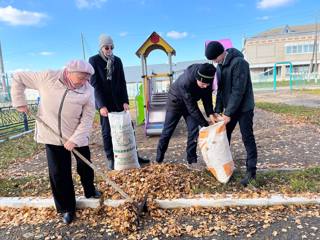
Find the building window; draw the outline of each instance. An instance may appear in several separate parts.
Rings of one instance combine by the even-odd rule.
[[[306,47],[306,51],[304,52],[312,53],[313,51],[313,44],[309,44],[305,45]]]
[[[297,45],[293,46],[292,47],[292,52],[293,54],[297,53]]]
[[[273,74],[273,68],[264,68],[263,71],[263,75],[266,76],[272,76]]]
[[[293,44],[285,46],[285,51],[287,55],[294,54],[298,54],[313,53],[314,45],[315,44],[306,43],[308,44]],[[318,43],[317,47],[317,51],[320,52],[319,45]]]
[[[286,46],[286,52],[287,54],[291,54],[292,52],[292,46]]]
[[[297,53],[303,53],[302,50],[302,45],[298,45],[297,48]]]
[[[295,74],[304,74],[308,73],[309,67],[309,65],[300,65],[296,66],[293,66],[292,72]],[[290,66],[286,66],[286,75],[289,75],[290,73]]]

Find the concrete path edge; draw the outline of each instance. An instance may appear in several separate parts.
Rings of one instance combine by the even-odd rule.
[[[179,208],[202,207],[210,208],[211,207],[225,207],[248,206],[254,207],[261,206],[286,205],[299,205],[320,204],[320,196],[316,196],[312,198],[302,197],[289,197],[281,195],[273,195],[267,198],[234,198],[230,197],[226,198],[206,198],[178,199],[166,200],[168,199],[160,200],[156,199],[155,201],[158,203],[160,208],[168,209]],[[41,208],[47,208],[54,207],[54,202],[52,198],[23,197],[0,197],[0,208],[22,208],[26,207]],[[96,208],[100,206],[100,202],[99,199],[87,199],[83,197],[76,198],[78,209],[87,208]],[[104,205],[112,207],[116,207],[124,203],[126,200],[113,200],[109,199],[104,201]]]

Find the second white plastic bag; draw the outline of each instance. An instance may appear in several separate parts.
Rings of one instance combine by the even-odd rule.
[[[121,112],[113,112],[108,114],[110,124],[112,140],[115,164],[114,167],[115,170],[121,170],[135,168],[139,168],[140,166],[138,162],[138,158],[137,154],[136,143],[130,115],[130,113],[126,111]]]

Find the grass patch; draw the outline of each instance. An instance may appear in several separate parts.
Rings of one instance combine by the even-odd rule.
[[[18,159],[23,158],[27,158],[32,156],[43,149],[44,148],[42,144],[40,144],[36,143],[33,139],[33,134],[28,134],[26,135],[21,137],[17,139],[9,140],[2,143],[0,143],[0,169],[3,170],[7,168],[11,163]]]
[[[304,170],[290,171],[278,171],[258,172],[255,180],[251,182],[248,188],[255,191],[272,191],[284,193],[300,193],[307,192],[320,193],[320,167],[315,167]],[[222,184],[217,181],[208,171],[201,172],[201,176],[205,179],[203,183],[199,184],[192,184],[192,190],[194,194],[207,193],[234,193],[238,192],[243,188],[240,184],[240,180],[244,177],[244,173],[235,172],[230,180],[227,184]]]
[[[299,89],[309,86],[319,86],[319,81],[317,82],[314,81],[316,80],[309,80],[293,79],[292,82],[292,87],[295,88],[301,88]],[[269,78],[269,80],[259,81],[253,81],[253,88],[266,88],[273,89],[274,87],[274,83],[273,78]],[[276,88],[283,87],[289,87],[290,85],[290,81],[288,80],[281,80],[277,79],[276,84]]]
[[[257,175],[257,179],[252,183],[253,186],[259,188],[266,190],[270,190],[271,185],[276,185],[278,189],[283,191],[296,193],[303,192],[320,192],[320,167],[314,167],[316,168],[311,168],[304,170],[294,171],[290,172],[278,171],[273,171],[262,173]]]
[[[302,106],[297,106],[289,105],[281,103],[258,102],[257,102],[256,107],[264,110],[276,113],[284,114],[290,116],[291,116],[310,123],[320,125],[320,109],[318,108],[314,108]]]
[[[49,181],[47,177],[37,177],[31,176],[29,177],[17,178],[5,179],[1,179],[0,177],[0,196],[3,197],[26,196],[39,196],[44,193],[50,193],[50,186]]]
[[[253,82],[253,88],[268,88],[273,89],[274,85],[273,79],[272,81],[265,81],[257,82]],[[279,87],[288,87],[290,86],[290,82],[288,81],[277,81],[276,84],[277,89]],[[293,83],[294,85],[294,82]]]
[[[290,185],[291,187],[294,192],[299,192],[309,190],[312,192],[318,192],[320,188],[320,168],[316,168],[312,169],[309,169],[302,173],[298,172],[293,174],[292,178],[290,180]]]
[[[320,89],[304,89],[302,90],[296,90],[296,92],[301,93],[307,94],[320,95]]]
[[[98,109],[95,113],[94,120],[94,124],[100,124],[100,115]]]

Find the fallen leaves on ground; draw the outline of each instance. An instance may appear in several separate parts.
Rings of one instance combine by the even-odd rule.
[[[128,234],[126,233],[134,232],[137,230],[139,222],[139,218],[138,207],[135,203],[129,202],[127,202],[117,208],[117,210],[109,212],[109,217],[114,219],[110,222],[114,230],[123,234]]]
[[[97,227],[99,234],[106,236],[111,233],[114,234],[121,233],[118,236],[128,239],[145,239],[149,237],[179,237],[186,236],[199,237],[214,236],[223,232],[228,235],[233,236],[241,236],[252,237],[261,229],[269,228],[275,221],[287,220],[289,216],[296,220],[297,227],[301,225],[300,217],[320,217],[320,205],[306,206],[283,206],[261,207],[239,207],[217,208],[195,208],[167,210],[151,207],[146,215],[142,217],[139,226],[134,224],[134,220],[130,219],[131,210],[131,205],[125,205],[118,208],[113,208],[105,206],[98,209],[88,209],[78,210],[76,219],[70,226],[79,226],[76,231],[69,233],[70,237],[74,237],[80,234],[85,235],[85,233],[81,226]],[[56,231],[65,226],[62,222],[60,216],[56,214],[54,209],[43,209],[25,208],[23,209],[0,209],[0,229],[8,229],[13,226],[19,226],[25,224],[34,225],[46,223],[53,225]],[[272,236],[277,236],[278,232],[274,231]],[[122,215],[130,216],[126,220]],[[288,230],[284,228],[279,230],[283,232]],[[317,226],[309,226],[312,228],[317,229]]]

